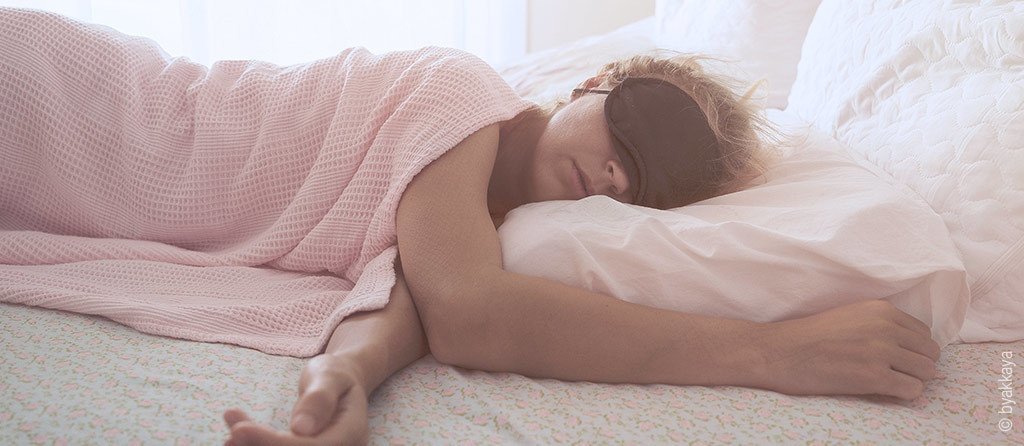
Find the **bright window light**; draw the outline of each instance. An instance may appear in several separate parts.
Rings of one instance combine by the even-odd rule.
[[[465,49],[498,67],[526,54],[526,0],[374,0],[292,0],[0,0],[0,6],[23,7],[48,10],[80,20],[109,26],[127,34],[143,36],[153,39],[171,56],[184,56],[207,65],[217,60],[238,59],[258,59],[285,65],[304,62],[331,56],[348,47],[361,46],[376,53],[433,45]]]

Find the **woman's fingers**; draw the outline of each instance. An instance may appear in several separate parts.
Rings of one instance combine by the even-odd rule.
[[[338,402],[345,392],[355,384],[350,375],[342,374],[323,373],[313,376],[293,408],[291,426],[292,431],[298,435],[313,436],[320,432],[334,417],[338,407]]]
[[[368,439],[367,410],[368,403],[367,396],[360,386],[354,386],[347,391],[337,406],[338,410],[328,420],[328,427],[315,436],[299,436],[286,431],[281,432],[248,420],[235,421],[232,426],[228,443],[233,446],[264,446],[268,445],[297,446],[332,445],[340,444],[349,445],[365,445]]]
[[[237,408],[228,409],[224,414],[224,419],[228,426],[230,438],[225,442],[225,446],[269,445],[274,444],[282,444],[276,433],[272,430],[254,423],[245,412]]]
[[[904,333],[904,335],[890,360],[893,370],[899,371],[925,381],[935,378],[937,374],[936,361],[929,355],[931,346],[927,345],[931,340],[922,340],[913,336],[913,334]],[[918,345],[907,345],[916,343]]]
[[[931,330],[928,325],[911,315],[901,310],[890,303],[891,308],[895,311],[895,322],[907,328],[924,335],[930,336]]]
[[[889,356],[890,370],[887,377],[883,379],[885,391],[880,393],[891,395],[906,400],[913,400],[919,398],[923,393],[926,381],[933,379],[937,376],[936,362],[939,358],[940,349],[937,343],[931,338],[930,331],[927,325],[906,313],[897,310],[896,324],[893,331],[896,343]]]
[[[916,332],[931,339],[931,329],[928,325],[911,315],[893,306],[893,309],[896,310],[895,322],[900,325],[906,328]]]
[[[924,388],[924,384],[921,380],[909,375],[898,371],[892,370],[888,379],[889,383],[886,387],[886,391],[878,393],[891,395],[908,401],[917,399],[923,394]]]
[[[344,444],[365,445],[368,440],[368,426],[367,421],[368,397],[361,386],[352,386],[341,399],[338,409],[332,424],[320,437],[324,439],[344,439]]]
[[[897,331],[900,346],[930,358],[934,361],[940,360],[941,349],[937,343],[931,338],[931,330],[928,325],[907,313],[900,310],[886,300],[885,301],[892,316],[891,321],[896,323],[897,327],[903,329]]]
[[[229,429],[230,429],[237,423],[243,421],[250,421],[249,417],[245,412],[240,409],[236,408],[232,408],[224,411],[223,417]]]
[[[335,390],[322,388],[314,384],[309,387],[296,403],[290,425],[293,432],[299,435],[311,436],[319,433],[325,423],[334,413],[338,396]]]
[[[889,302],[878,300],[859,302],[842,306],[808,317],[770,324],[763,337],[766,363],[764,371],[768,388],[791,394],[878,394],[910,399],[919,398],[924,388],[924,382],[936,376],[935,362],[939,359],[939,346],[931,339],[930,330],[924,323],[901,311]]]
[[[248,421],[238,423],[231,428],[231,438],[227,441],[236,446],[268,446],[311,445],[318,444],[307,438],[291,436],[287,433],[279,432],[271,428]]]
[[[897,344],[904,349],[916,353],[929,359],[934,363],[938,361],[940,356],[940,349],[937,343],[929,337],[925,337],[908,329],[901,327],[897,327]]]

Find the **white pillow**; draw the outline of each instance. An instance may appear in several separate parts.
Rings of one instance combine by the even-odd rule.
[[[573,88],[589,77],[597,74],[598,70],[606,64],[617,60],[624,59],[655,49],[654,35],[654,17],[652,16],[621,27],[608,33],[587,37],[559,46],[530,54],[513,64],[500,69],[499,73],[520,96],[538,103],[544,103],[560,97],[568,97]]]
[[[964,262],[972,292],[971,303],[960,338],[966,342],[1009,342],[1024,338],[1024,116],[1024,2],[1007,0],[984,2],[936,2],[932,0],[823,1],[808,32],[787,112],[799,115],[846,146],[857,161],[879,172],[880,176],[914,191],[941,215]]]
[[[705,53],[725,58],[736,65],[738,71],[731,74],[752,81],[767,79],[767,88],[760,92],[765,95],[765,107],[784,109],[794,80],[804,38],[820,0],[656,0],[656,43],[663,48],[685,52]]]
[[[964,270],[940,217],[922,203],[900,192],[850,159],[835,141],[805,127],[807,139],[770,170],[768,182],[750,189],[668,211],[623,204],[601,195],[577,201],[554,201],[529,204],[510,211],[499,231],[505,268],[513,272],[542,277],[649,306],[722,317],[767,322],[800,317],[861,300],[883,298],[931,326],[933,338],[943,347],[953,340],[961,326],[969,299]],[[781,121],[782,111],[771,116]]]

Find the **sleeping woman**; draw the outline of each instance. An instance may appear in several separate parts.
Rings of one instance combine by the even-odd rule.
[[[467,368],[573,381],[749,386],[793,394],[884,394],[910,400],[921,395],[925,381],[934,377],[940,347],[930,338],[930,327],[883,301],[869,301],[840,307],[808,318],[765,324],[687,314],[638,305],[544,279],[503,271],[496,229],[506,212],[522,204],[548,200],[574,200],[598,193],[634,205],[671,209],[734,190],[758,174],[764,163],[756,131],[764,125],[746,101],[731,94],[722,81],[703,72],[696,56],[660,58],[643,55],[608,64],[573,91],[568,101],[526,110],[512,119],[487,125],[459,143],[416,176],[400,199],[397,224],[400,258],[398,279],[385,309],[349,316],[338,326],[325,352],[310,361],[302,374],[290,432],[276,432],[252,421],[237,408],[225,413],[233,444],[322,444],[366,441],[368,395],[389,376],[429,352],[440,362]]]
[[[503,269],[497,229],[506,213],[523,204],[551,200],[574,200],[598,194],[633,205],[667,210],[739,189],[763,172],[767,161],[761,135],[767,126],[748,99],[734,94],[726,81],[703,70],[699,57],[642,55],[607,64],[560,101],[546,106],[511,107],[515,113],[479,120],[490,93],[511,91],[487,65],[457,51],[437,48],[379,56],[357,51],[345,51],[346,85],[377,85],[379,97],[437,95],[441,104],[457,107],[452,116],[475,120],[466,136],[441,149],[397,192],[392,222],[395,280],[385,307],[348,315],[336,326],[323,352],[309,360],[302,373],[289,431],[277,431],[235,408],[223,413],[231,432],[227,444],[359,444],[368,441],[367,408],[369,395],[388,377],[430,352],[441,363],[478,370],[516,373],[531,377],[590,382],[753,387],[795,395],[882,394],[911,400],[922,394],[924,382],[934,377],[939,351],[928,326],[884,301],[867,301],[838,307],[810,317],[771,323],[726,319],[653,308]],[[409,101],[387,99],[399,105],[379,120],[371,108],[348,119],[361,119],[340,131],[354,133],[373,126],[373,141],[414,133],[443,133],[451,123],[436,112],[418,114],[415,122],[393,119]],[[14,124],[0,122],[0,162],[27,169],[25,143],[37,152],[53,142],[20,136]],[[370,64],[406,75],[425,60],[444,66],[445,85],[432,80],[433,74],[371,83],[352,77]],[[18,203],[19,171],[0,166],[0,216],[43,212]],[[58,224],[39,216],[0,220],[0,230],[25,229],[28,221],[50,221],[36,229],[58,232]],[[188,137],[175,141],[188,152],[202,126],[243,124],[195,120]],[[18,76],[15,62],[28,59],[0,49],[6,77]],[[152,130],[151,144],[163,144],[180,133]],[[107,217],[103,199],[94,197],[93,218]],[[138,240],[166,241],[143,230],[132,233]],[[168,105],[155,102],[143,108],[160,116]],[[240,223],[222,228],[229,233],[250,229]],[[279,82],[301,69],[274,72]],[[124,237],[111,222],[106,237]],[[335,170],[357,171],[365,166],[336,165]],[[198,97],[224,108],[227,100]],[[103,85],[89,84],[97,96],[105,93]],[[168,68],[149,70],[151,76],[167,75]],[[139,58],[126,57],[120,63],[137,65]],[[149,220],[156,224],[168,216],[156,214]],[[13,105],[0,103],[12,117]],[[331,113],[342,106],[329,102]],[[207,188],[220,187],[212,178]]]

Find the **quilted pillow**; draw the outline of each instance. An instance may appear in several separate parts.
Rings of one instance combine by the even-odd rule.
[[[729,60],[737,70],[733,75],[753,81],[763,79],[767,81],[765,105],[770,108],[785,109],[791,85],[795,79],[802,43],[820,0],[656,0],[656,43],[662,48],[680,51],[712,54]]]
[[[788,108],[844,144],[857,160],[894,184],[911,189],[941,215],[966,266],[972,301],[960,337],[967,342],[1024,340],[1024,119],[1024,2],[1008,0],[978,1],[888,0],[866,1],[824,0],[809,30]]]
[[[795,140],[793,152],[772,168],[767,182],[749,189],[668,211],[623,204],[599,194],[577,201],[550,201],[525,205],[511,211],[499,228],[504,266],[509,271],[550,279],[646,305],[693,313],[764,322],[801,317],[860,300],[884,298],[931,326],[934,340],[944,346],[954,340],[961,326],[969,300],[964,270],[941,219],[922,203],[881,180],[849,158],[833,139],[811,130],[803,141]],[[781,120],[783,112],[776,112],[773,119]]]

